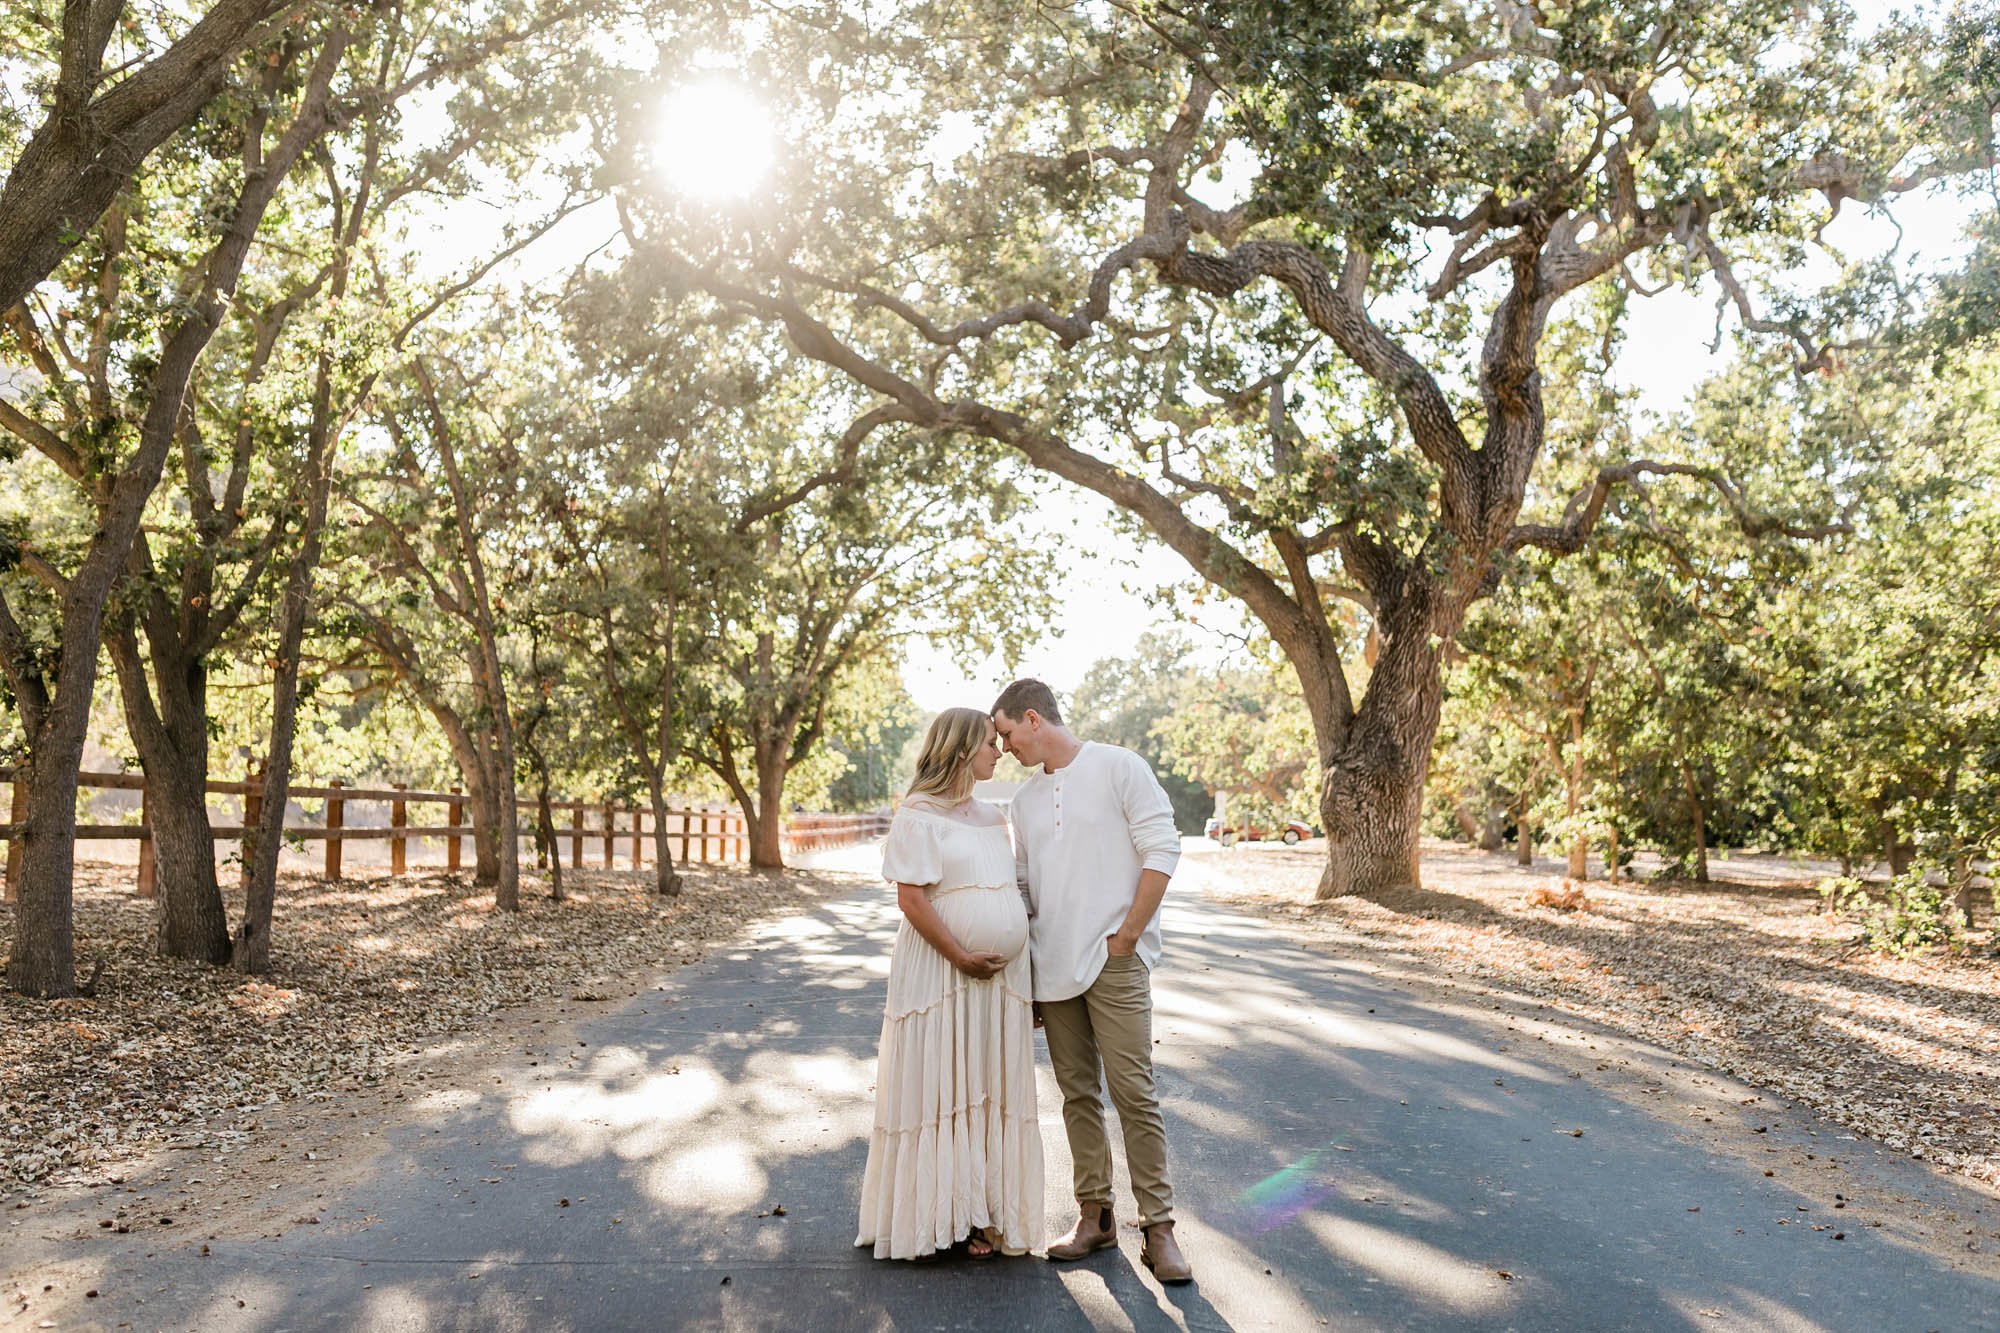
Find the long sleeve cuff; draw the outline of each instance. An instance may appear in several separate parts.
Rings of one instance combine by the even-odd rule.
[[[1162,850],[1146,853],[1141,864],[1142,870],[1156,870],[1171,877],[1177,868],[1180,852],[1176,850]]]

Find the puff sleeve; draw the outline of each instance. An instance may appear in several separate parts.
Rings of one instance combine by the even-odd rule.
[[[938,883],[943,875],[943,858],[939,829],[934,821],[899,812],[893,821],[883,848],[883,878],[889,882],[926,886]]]

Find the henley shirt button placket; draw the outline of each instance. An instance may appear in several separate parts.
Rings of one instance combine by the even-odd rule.
[[[1054,786],[1053,803],[1055,831],[1059,836],[1063,830],[1063,810],[1062,806],[1063,780],[1059,776]]]

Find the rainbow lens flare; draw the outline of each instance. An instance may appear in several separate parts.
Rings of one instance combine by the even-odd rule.
[[[1243,1191],[1236,1202],[1248,1234],[1261,1235],[1290,1223],[1333,1191],[1332,1180],[1321,1170],[1322,1150],[1315,1150],[1302,1159]]]

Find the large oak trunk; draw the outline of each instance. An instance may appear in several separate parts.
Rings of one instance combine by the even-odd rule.
[[[1914,843],[1903,839],[1893,821],[1883,818],[1880,822],[1884,859],[1891,877],[1899,877],[1908,872],[1914,862],[1916,848]]]
[[[1442,684],[1439,659],[1426,634],[1391,626],[1365,698],[1325,769],[1320,806],[1328,844],[1328,860],[1317,895],[1321,900],[1350,895],[1373,898],[1420,886],[1419,835],[1423,790],[1441,706]]]
[[[28,791],[26,816],[20,833],[21,879],[15,913],[15,937],[8,970],[8,986],[24,994],[51,998],[75,995],[73,900],[76,805],[80,770],[97,672],[105,606],[118,569],[131,549],[144,499],[157,479],[165,449],[161,447],[132,462],[106,519],[63,599],[61,617],[65,653],[52,694],[32,716],[23,708],[29,753],[18,774]],[[177,335],[166,361],[179,356],[178,383],[182,386],[197,346]],[[157,404],[148,408],[147,426],[158,426]],[[159,434],[145,436],[149,446],[160,445]]]
[[[776,807],[765,805],[760,808],[750,830],[750,862],[753,867],[765,869],[784,869],[781,811]]]
[[[1364,769],[1349,764],[1324,788],[1321,810],[1329,841],[1328,859],[1317,894],[1321,900],[1350,895],[1373,898],[1421,885],[1418,832],[1423,776],[1391,768]]]

